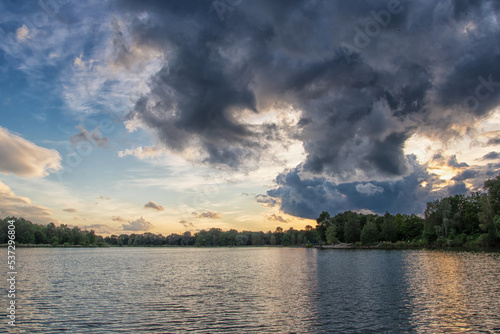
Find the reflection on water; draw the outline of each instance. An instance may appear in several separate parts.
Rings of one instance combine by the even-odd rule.
[[[405,273],[409,286],[408,301],[414,311],[412,317],[412,323],[416,328],[430,332],[442,331],[451,332],[462,332],[467,331],[476,332],[482,329],[496,330],[500,331],[500,255],[493,253],[452,252],[439,252],[418,252],[408,253],[406,259],[407,269]]]
[[[450,332],[490,330],[499,329],[500,319],[500,255],[493,253],[361,250],[328,250],[281,248],[121,248],[99,249],[21,249],[16,256],[19,262],[18,287],[18,332],[35,333],[71,332],[80,333],[170,333],[174,332],[227,333],[253,332],[308,333]]]
[[[214,332],[311,332],[310,327],[315,321],[315,310],[314,299],[316,288],[309,279],[316,275],[316,251],[303,249],[263,248],[206,248],[202,249],[142,248],[107,249],[23,249],[17,257],[25,263],[20,270],[19,317],[20,327],[31,333],[42,333],[66,331],[75,331],[79,333],[114,332],[131,333],[138,332],[182,332],[187,331]]]
[[[322,293],[319,299],[319,308],[321,312],[321,316],[318,320],[325,332],[333,330],[340,333],[366,333],[409,332],[411,328],[409,321],[411,310],[405,307],[404,298],[405,291],[404,276],[404,252],[369,250],[326,250],[318,252],[318,284]]]

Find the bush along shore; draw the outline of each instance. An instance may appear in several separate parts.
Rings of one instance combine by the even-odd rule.
[[[239,231],[232,229],[227,231],[217,228],[199,231],[193,234],[189,230],[182,234],[173,233],[165,236],[148,232],[140,234],[115,234],[105,237],[97,235],[94,230],[83,230],[76,226],[71,227],[64,224],[57,226],[53,223],[45,225],[35,224],[23,218],[9,217],[0,220],[0,244],[8,244],[8,220],[15,220],[16,244],[34,247],[93,247],[116,246],[293,246],[317,247],[338,249],[357,248],[397,249],[416,248],[442,248],[455,247],[478,248],[500,248],[500,175],[493,179],[487,180],[484,184],[484,190],[466,195],[456,195],[436,200],[427,204],[423,217],[398,213],[394,215],[387,212],[383,216],[374,214],[362,214],[351,211],[339,213],[332,217],[328,212],[323,211],[316,220],[317,224],[315,228],[309,225],[299,231],[292,227],[286,230],[278,226],[274,231],[263,232]]]

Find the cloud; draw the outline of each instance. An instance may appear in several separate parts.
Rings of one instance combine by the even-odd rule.
[[[77,210],[73,208],[68,208],[66,209],[62,209],[62,211],[73,213],[77,212]]]
[[[267,207],[274,207],[277,203],[276,199],[269,196],[267,195],[259,194],[255,196],[255,198],[256,202],[262,204]]]
[[[447,184],[436,175],[428,172],[426,167],[419,164],[413,155],[407,157],[413,171],[411,174],[399,180],[391,181],[372,181],[370,186],[364,183],[354,182],[349,182],[334,184],[325,177],[308,177],[300,166],[282,173],[276,178],[277,188],[268,191],[268,195],[281,201],[280,210],[288,214],[300,217],[314,219],[324,210],[334,214],[348,210],[358,211],[367,210],[382,215],[386,210],[393,213],[422,214],[427,202],[446,196],[467,193],[468,189],[464,183],[466,177],[458,178]]]
[[[490,152],[483,156],[483,160],[495,160],[500,158],[500,154],[497,152],[491,151],[493,152]]]
[[[143,217],[140,218],[134,221],[130,221],[126,224],[122,224],[122,227],[124,231],[147,231],[153,228],[154,227],[151,223],[146,221]]]
[[[496,137],[498,138],[490,138],[487,143],[487,145],[496,146],[496,145],[500,145],[500,137]]]
[[[23,24],[21,27],[16,30],[16,35],[18,40],[23,41],[28,38],[29,30],[27,26]]]
[[[201,218],[219,219],[222,219],[222,214],[217,212],[213,212],[207,211],[208,212],[201,213],[196,217]]]
[[[29,141],[9,132],[6,128],[0,127],[0,172],[6,174],[14,174],[18,176],[30,178],[31,177],[43,177],[61,169],[61,157],[57,151],[40,147]]]
[[[155,203],[155,202],[150,201],[144,205],[144,208],[150,208],[159,211],[164,211],[164,207]]]
[[[128,156],[134,156],[140,159],[144,159],[157,157],[163,153],[164,152],[160,149],[156,147],[152,146],[146,146],[144,147],[140,147],[133,149],[127,149],[118,152],[118,156],[121,158]]]
[[[357,184],[355,187],[355,188],[359,193],[371,196],[377,194],[383,193],[384,189],[382,187],[373,185],[372,183],[368,183],[364,184]]]
[[[191,222],[183,220],[179,221],[179,223],[185,227],[187,229],[194,229],[195,227],[195,225]]]
[[[460,137],[477,122],[489,115],[500,102],[500,89],[496,86],[500,79],[500,49],[496,47],[498,28],[493,22],[500,11],[500,6],[494,1],[463,2],[401,0],[398,13],[391,16],[391,22],[368,40],[368,44],[348,53],[343,45],[356,45],[356,27],[361,28],[372,18],[370,11],[386,10],[387,1],[371,1],[369,7],[356,1],[348,3],[305,1],[272,3],[256,0],[252,6],[238,6],[237,13],[232,16],[229,29],[215,17],[208,19],[204,2],[187,5],[178,2],[158,3],[121,0],[120,7],[126,14],[147,13],[149,20],[133,20],[128,28],[134,41],[145,35],[141,46],[160,48],[168,57],[168,65],[152,76],[151,92],[140,98],[127,116],[130,123],[151,130],[168,150],[213,166],[237,169],[252,165],[268,153],[270,148],[288,140],[301,140],[307,156],[300,167],[304,173],[325,177],[335,183],[400,180],[412,174],[412,166],[404,151],[405,142],[415,133],[444,142]],[[263,116],[272,109],[284,106],[300,110],[301,121],[286,126],[274,121],[256,123],[248,122],[249,115]],[[495,83],[478,89],[485,81]],[[471,101],[479,105],[466,105]]]
[[[291,140],[300,141],[305,153],[302,163],[296,163],[297,172],[282,173],[278,190],[290,193],[301,207],[315,211],[318,206],[303,198],[307,192],[329,195],[336,203],[349,203],[343,198],[351,191],[357,199],[379,189],[375,197],[390,199],[390,185],[403,185],[416,173],[436,187],[437,182],[431,174],[413,170],[415,166],[404,150],[405,142],[415,134],[452,145],[454,139],[467,135],[473,137],[480,121],[486,119],[499,104],[500,91],[496,84],[500,79],[497,17],[500,9],[497,1],[453,1],[443,0],[401,1],[401,13],[393,15],[390,23],[369,39],[367,47],[356,46],[356,30],[372,19],[370,12],[386,9],[388,0],[338,2],[296,1],[273,3],[259,0],[236,8],[229,19],[222,23],[214,11],[208,12],[209,3],[201,1],[187,4],[180,1],[163,2],[118,0],[116,14],[93,6],[73,4],[65,8],[63,15],[93,12],[93,15],[71,15],[72,29],[61,29],[58,19],[37,32],[45,37],[36,39],[36,29],[26,34],[30,44],[29,50],[22,49],[23,42],[4,51],[13,58],[19,49],[29,64],[19,62],[34,75],[43,65],[56,69],[68,68],[62,61],[77,60],[70,69],[63,71],[64,99],[69,109],[89,114],[103,111],[105,106],[115,110],[129,110],[126,126],[150,130],[161,149],[219,168],[232,169],[259,167],[258,160],[268,156],[271,149]],[[296,122],[285,124],[266,116],[287,108],[296,110],[300,117]],[[119,152],[120,156],[132,155],[146,158],[158,152],[141,147]],[[88,139],[93,133],[82,128],[72,141]],[[280,206],[290,207],[284,194],[274,198]],[[49,173],[46,168],[26,174],[42,176]],[[127,96],[141,83],[136,100]],[[357,47],[350,54],[342,46],[346,43]],[[421,191],[419,178],[410,190]],[[12,173],[1,161],[0,172]],[[470,168],[455,160],[456,168]],[[310,188],[299,189],[300,184],[308,184]],[[92,42],[82,36],[93,36]]]
[[[472,169],[468,169],[453,177],[452,180],[457,181],[463,181],[477,177],[478,171]]]
[[[86,129],[81,126],[77,126],[80,132],[72,136],[70,140],[73,145],[77,145],[82,142],[87,142],[92,143],[98,146],[103,148],[107,148],[109,144],[109,137],[103,137],[100,132],[99,127],[95,128],[92,132],[88,132]]]
[[[81,226],[82,229],[91,230],[91,229],[95,231],[98,234],[111,234],[116,233],[119,231],[117,229],[104,224],[93,224],[91,225],[87,225]]]
[[[6,185],[0,181],[0,215],[4,217],[9,216],[22,217],[38,224],[46,224],[53,222],[58,224],[60,222],[52,216],[52,210],[42,206],[32,204],[29,198],[18,196]]]
[[[448,166],[458,168],[462,168],[469,167],[469,165],[468,164],[464,162],[460,163],[457,160],[456,155],[452,155],[447,162]]]
[[[288,221],[286,219],[281,216],[275,215],[277,214],[273,214],[271,215],[266,217],[267,219],[267,220],[271,221],[275,221],[284,223],[288,223]]]
[[[124,222],[128,221],[126,219],[120,216],[112,216],[112,220],[115,221]]]

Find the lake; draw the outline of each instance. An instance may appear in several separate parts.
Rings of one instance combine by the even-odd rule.
[[[289,333],[419,333],[500,331],[500,253],[405,250],[328,250],[262,247],[257,248],[23,248],[16,251],[16,261],[18,265],[16,305],[16,332],[23,333],[174,333],[183,332],[216,333],[270,332]],[[5,315],[0,328],[7,325]]]

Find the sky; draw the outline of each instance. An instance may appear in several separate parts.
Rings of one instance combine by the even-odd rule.
[[[95,230],[102,235],[129,233],[180,233],[210,228],[260,231],[315,226],[315,220],[323,210],[334,214],[348,210],[364,213],[423,214],[427,202],[447,196],[481,190],[485,180],[500,174],[500,2],[493,0],[375,0],[371,1],[261,0],[140,1],[124,0],[96,1],[53,0],[25,1],[2,0],[0,8],[0,217],[19,216],[40,224],[55,223]]]

